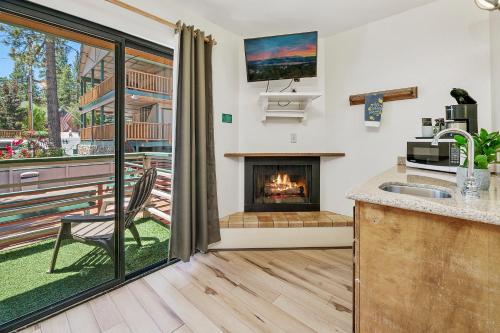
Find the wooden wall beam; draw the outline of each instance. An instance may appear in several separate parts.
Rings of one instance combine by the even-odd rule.
[[[374,92],[362,94],[352,95],[349,97],[350,105],[358,105],[365,104],[365,96],[372,94],[377,94],[381,93],[384,94],[384,102],[387,102],[401,100],[414,99],[418,98],[418,87],[411,87],[399,89],[389,90]]]

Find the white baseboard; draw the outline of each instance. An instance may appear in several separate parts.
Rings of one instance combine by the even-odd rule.
[[[334,227],[332,228],[253,228],[221,229],[221,241],[210,246],[210,249],[238,249],[261,248],[279,248],[324,247],[348,247],[352,246],[353,240],[353,227]]]

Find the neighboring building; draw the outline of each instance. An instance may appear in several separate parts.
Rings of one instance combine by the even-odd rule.
[[[126,49],[125,110],[126,125],[125,129],[126,139],[126,148],[128,152],[156,151],[161,152],[171,152],[172,132],[172,60],[167,58],[129,48]],[[80,144],[78,148],[78,153],[83,155],[96,154],[114,153],[115,110],[114,108],[115,92],[114,63],[113,52],[82,44],[78,75],[81,86],[80,108],[81,114]]]

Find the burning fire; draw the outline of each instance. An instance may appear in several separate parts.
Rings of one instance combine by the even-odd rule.
[[[292,183],[289,178],[288,174],[284,173],[286,174],[278,174],[276,178],[272,180],[277,189],[284,190],[288,189],[292,187],[296,187],[298,185],[294,182]]]
[[[272,180],[272,182],[266,184],[265,191],[267,195],[277,195],[284,194],[295,195],[299,195],[304,194],[304,186],[296,182],[292,182],[288,174],[286,173],[278,173]]]

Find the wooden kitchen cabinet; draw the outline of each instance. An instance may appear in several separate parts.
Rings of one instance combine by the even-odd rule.
[[[355,332],[500,332],[500,226],[362,202],[356,200],[354,236],[354,301],[355,305],[354,324]]]

